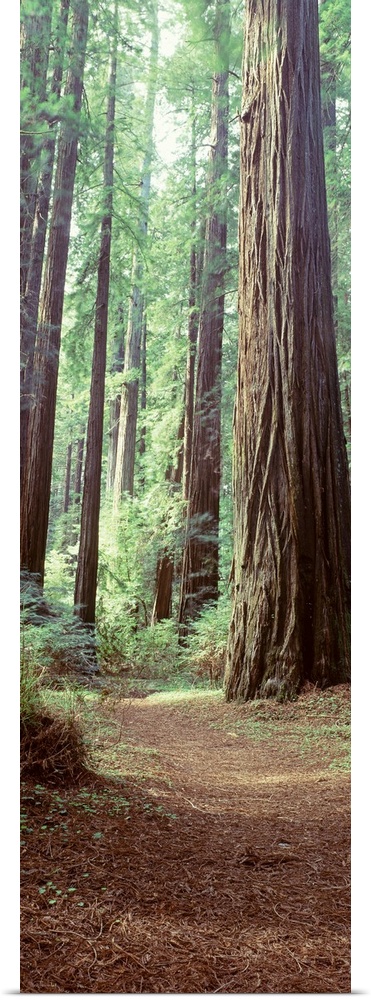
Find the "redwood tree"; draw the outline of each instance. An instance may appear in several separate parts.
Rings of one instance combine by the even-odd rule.
[[[157,0],[151,3],[152,29],[147,98],[144,115],[145,123],[145,152],[141,171],[139,205],[139,234],[141,241],[141,247],[134,250],[132,272],[132,290],[130,299],[128,324],[125,347],[124,378],[122,387],[114,488],[114,505],[117,509],[123,493],[127,492],[132,496],[134,492],[134,475],[138,410],[139,380],[136,374],[140,368],[144,313],[143,282],[143,253],[147,234],[153,150],[154,115],[158,68],[159,33]]]
[[[21,304],[21,403],[20,426],[20,459],[22,479],[26,454],[29,411],[32,404],[32,391],[33,369],[40,295],[49,210],[52,186],[52,180],[57,137],[58,115],[48,117],[49,130],[42,144],[42,165],[36,190],[32,233],[29,237],[29,247],[26,255],[27,263],[23,284],[23,292]],[[70,0],[61,0],[58,21],[53,42],[53,72],[50,93],[54,101],[59,100],[63,73],[63,66]]]
[[[21,77],[20,81],[22,101],[21,117],[20,166],[20,279],[21,294],[25,292],[30,256],[31,238],[35,209],[37,184],[41,150],[43,143],[43,126],[45,118],[46,85],[50,43],[52,15],[52,0],[24,0],[21,9]]]
[[[95,621],[96,589],[97,583],[100,498],[103,430],[106,356],[111,242],[113,203],[114,137],[117,58],[118,18],[118,0],[116,0],[114,13],[113,48],[111,60],[107,111],[104,168],[104,213],[102,217],[95,318],[95,330],[85,464],[81,520],[80,542],[75,587],[75,603],[78,615],[85,622],[93,625]]]
[[[64,94],[71,103],[71,114],[62,126],[59,140],[48,248],[43,287],[34,374],[33,403],[29,418],[25,469],[22,482],[21,507],[21,567],[38,576],[43,585],[48,522],[59,356],[65,282],[68,254],[73,195],[79,137],[84,65],[88,23],[88,0],[75,0],[70,62]]]
[[[234,425],[234,604],[229,636],[226,677],[227,700],[281,692],[281,696],[296,692],[305,678],[321,687],[349,679],[350,517],[349,482],[341,413],[331,287],[331,261],[327,219],[321,114],[317,0],[248,0],[246,18],[241,121],[241,164],[239,309],[240,315],[238,378]]]
[[[224,277],[226,266],[226,209],[223,183],[227,169],[228,137],[228,95],[230,20],[229,1],[219,0],[215,9],[214,32],[216,72],[213,77],[210,152],[208,185],[210,204],[206,226],[200,311],[198,359],[191,462],[187,532],[183,562],[179,612],[179,620],[182,625],[181,633],[185,631],[187,619],[193,618],[204,602],[218,598],[218,555],[219,507],[221,472],[220,451],[221,370],[224,311]]]

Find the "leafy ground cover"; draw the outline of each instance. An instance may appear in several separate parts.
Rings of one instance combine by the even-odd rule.
[[[219,690],[177,690],[130,698],[86,692],[75,697],[74,712],[83,729],[91,769],[70,782],[24,776],[21,789],[22,947],[21,991],[32,993],[191,993],[345,993],[350,991],[350,800],[349,755],[350,693],[347,685],[320,693],[311,687],[292,703],[257,701],[246,704],[227,704]],[[66,708],[64,693],[52,691],[47,695],[52,712]]]

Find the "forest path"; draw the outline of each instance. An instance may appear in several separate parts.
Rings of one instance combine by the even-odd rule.
[[[290,745],[290,721],[286,718],[284,731],[272,731],[266,707],[262,707],[262,720],[255,720],[251,735],[243,735],[234,706],[214,705],[212,699],[189,700],[180,696],[178,701],[164,695],[129,702],[125,706],[125,748],[143,747],[157,758],[157,770],[161,771],[164,786],[168,783],[171,790],[164,795],[174,802],[186,802],[199,811],[221,816],[226,814],[242,822],[241,833],[251,828],[252,839],[255,844],[253,818],[258,814],[260,821],[264,816],[273,818],[275,826],[274,842],[286,840],[299,813],[310,813],[313,820],[317,801],[319,817],[323,816],[324,801],[336,808],[340,786],[344,785],[343,773],[335,780],[324,764],[322,753],[302,756],[296,742]]]
[[[341,765],[345,719],[349,704],[348,689],[319,700],[313,692],[291,705],[260,703],[226,705],[220,692],[153,696],[146,698],[96,703],[91,709],[101,778],[93,793],[86,788],[62,797],[68,815],[81,804],[73,824],[80,840],[58,841],[53,842],[54,885],[68,886],[73,874],[76,906],[66,892],[42,918],[51,943],[56,939],[70,943],[67,965],[63,948],[59,959],[32,951],[36,989],[33,985],[29,958],[22,991],[40,992],[40,981],[46,992],[147,993],[341,993],[350,991],[349,942],[349,775]],[[33,934],[29,908],[25,936]],[[28,864],[36,865],[37,844]]]

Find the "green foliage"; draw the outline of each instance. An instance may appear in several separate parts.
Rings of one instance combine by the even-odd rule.
[[[79,618],[73,614],[73,610],[60,603],[50,605],[42,598],[35,582],[31,581],[23,585],[21,597],[21,696],[25,704],[38,704],[39,700],[40,684],[58,685],[77,680],[77,675],[88,674],[94,662],[94,653],[91,636],[84,628]],[[52,593],[49,589],[48,596]]]
[[[39,683],[40,679],[40,672],[32,658],[32,653],[24,642],[22,637],[20,664],[20,714],[21,720],[28,724],[37,717],[42,708],[42,702]]]
[[[192,674],[195,680],[200,679],[214,686],[221,686],[223,681],[226,657],[226,650],[228,633],[231,615],[231,603],[229,597],[226,595],[220,598],[217,606],[212,604],[205,606],[197,619],[193,622],[191,631],[188,637],[188,648],[183,661]]]
[[[179,669],[178,663],[179,651],[176,624],[170,619],[154,625],[139,623],[144,611],[138,602],[132,604],[122,601],[120,618],[113,607],[107,608],[101,599],[98,606],[97,623],[99,661],[104,672],[108,671],[119,676],[127,673],[132,677],[146,679],[166,679]]]

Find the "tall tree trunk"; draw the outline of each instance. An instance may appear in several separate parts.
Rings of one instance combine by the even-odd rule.
[[[83,79],[88,20],[88,0],[76,0],[75,5],[71,60],[65,90],[66,95],[72,97],[74,113],[61,129],[58,152],[49,242],[43,290],[35,367],[36,380],[34,387],[35,401],[29,420],[26,466],[22,484],[21,507],[21,567],[38,576],[43,586],[48,521],[58,370],[65,281],[68,253],[73,193],[76,167]]]
[[[228,79],[230,24],[229,0],[218,4],[216,8],[214,34],[217,71],[213,80],[210,161],[208,182],[210,205],[206,226],[205,251],[202,281],[196,394],[193,434],[187,532],[183,562],[179,615],[182,635],[187,631],[187,620],[195,617],[205,601],[218,600],[218,556],[219,504],[221,473],[220,449],[221,365],[224,312],[224,277],[226,266],[226,210],[220,206],[223,183],[227,168],[228,138]]]
[[[66,459],[65,479],[64,492],[63,513],[67,515],[70,505],[70,493],[71,471],[72,447],[72,443],[70,443],[67,448]]]
[[[191,224],[191,240],[190,263],[189,292],[188,305],[189,309],[188,320],[188,339],[187,362],[185,394],[184,448],[183,494],[185,499],[189,500],[194,411],[194,391],[199,312],[196,303],[197,281],[198,275],[197,270],[196,224],[196,149],[195,114],[192,105],[191,135],[192,189],[193,208]],[[193,106],[193,88],[192,90],[192,104]]]
[[[123,493],[134,494],[134,475],[138,405],[139,383],[138,377],[131,378],[129,373],[140,368],[142,331],[143,333],[143,296],[142,283],[143,271],[142,254],[136,250],[133,257],[132,280],[132,292],[129,305],[129,313],[124,366],[124,377],[122,389],[114,493],[114,506],[117,510]],[[157,0],[153,1],[153,23],[147,97],[145,113],[146,131],[146,149],[141,173],[140,196],[139,232],[142,243],[142,251],[147,234],[153,145],[154,112],[157,82],[159,37]]]
[[[46,82],[50,45],[52,10],[52,0],[38,0],[29,8],[21,8],[21,90],[26,95],[25,120],[21,120],[20,166],[20,185],[21,189],[20,210],[20,281],[21,295],[25,293],[30,255],[32,230],[35,212],[36,192],[42,142],[40,135],[43,118],[39,108],[44,105],[46,97]]]
[[[312,0],[272,0],[268,5],[261,0],[247,5],[241,122],[240,276],[238,381],[234,423],[234,606],[229,636],[226,677],[226,699],[281,692],[281,696],[295,692],[305,679],[322,686],[349,679],[349,552],[350,518],[349,483],[341,413],[335,343],[321,117],[317,3]]]
[[[120,411],[121,393],[117,393],[109,402],[109,419],[108,442],[107,469],[107,477],[106,488],[108,493],[112,492],[114,485],[117,451],[118,434]],[[111,367],[111,373],[118,373],[123,371],[124,357],[124,341],[122,337],[114,349],[113,356],[113,361]]]
[[[166,547],[157,560],[156,579],[156,589],[154,603],[152,613],[152,624],[171,617],[172,605],[172,590],[174,571],[174,557],[172,552]],[[184,416],[180,423],[178,431],[178,437],[179,445],[176,464],[169,467],[166,473],[166,480],[170,483],[169,488],[171,495],[181,483],[183,475],[184,455]]]
[[[76,576],[74,599],[78,616],[87,624],[94,625],[95,617],[98,559],[100,501],[104,406],[107,333],[113,198],[114,139],[118,30],[118,0],[116,0],[114,13],[113,46],[110,71],[107,113],[104,170],[104,214],[102,219],[95,320],[95,331],[87,437],[83,495],[81,517],[80,544]]]
[[[140,406],[142,421],[142,425],[140,431],[139,446],[138,450],[141,458],[145,454],[146,446],[146,433],[145,416],[147,404],[147,325],[146,312],[144,307],[143,319],[143,323],[141,343],[141,360],[140,364],[141,372],[141,385]],[[141,473],[142,484],[144,488],[144,481],[143,476]]]
[[[73,484],[73,501],[74,509],[73,522],[69,542],[70,547],[75,547],[79,537],[80,519],[79,514],[81,502],[82,475],[83,469],[84,446],[85,440],[84,435],[77,440],[76,445],[75,466]],[[72,564],[76,562],[76,556],[71,556],[70,562]]]
[[[76,447],[75,473],[74,478],[74,503],[79,504],[81,500],[82,473],[83,467],[85,436],[83,435],[77,440]]]
[[[57,122],[49,122],[50,133],[43,143],[43,167],[39,178],[36,195],[34,219],[25,287],[21,310],[21,403],[20,426],[20,467],[22,480],[26,456],[28,421],[32,398],[32,387],[34,356],[43,265],[55,153]],[[59,99],[63,72],[63,64],[70,0],[61,0],[60,13],[54,45],[54,69],[51,90],[52,95]]]

